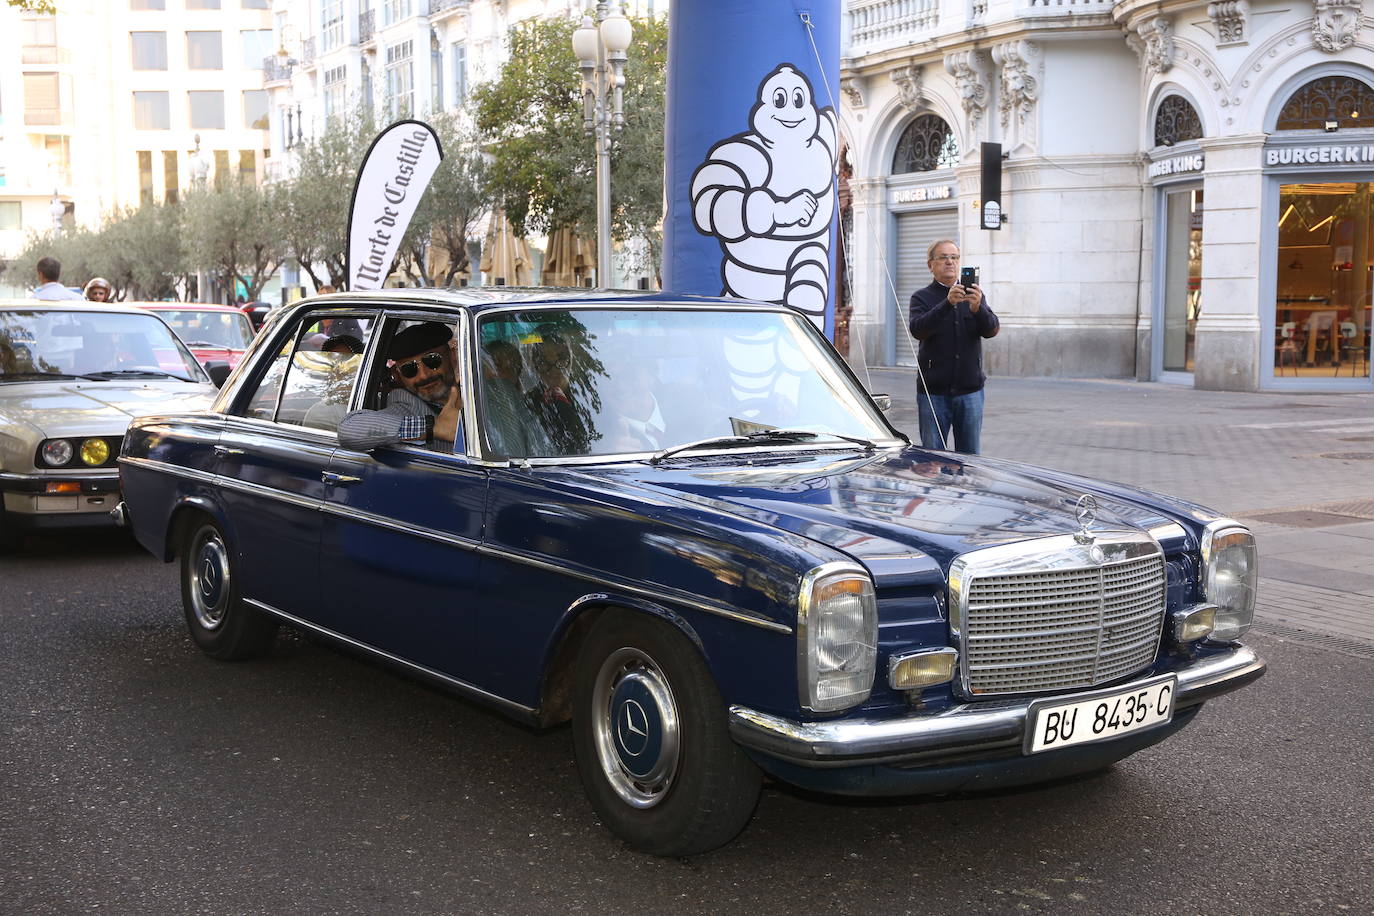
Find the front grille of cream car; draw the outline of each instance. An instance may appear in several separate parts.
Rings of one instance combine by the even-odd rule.
[[[957,580],[956,626],[960,643],[964,688],[970,695],[985,696],[1092,687],[1136,673],[1151,664],[1157,653],[1165,610],[1165,565],[1158,546],[1134,536],[1130,541],[1080,545],[1070,539],[1049,539],[1070,542],[1062,553],[1046,555],[1044,542],[1033,542],[1034,561],[1017,563],[1003,547],[993,563],[966,563]]]

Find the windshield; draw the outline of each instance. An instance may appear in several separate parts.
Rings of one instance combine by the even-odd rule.
[[[248,316],[240,312],[221,312],[186,309],[157,309],[156,314],[164,320],[189,347],[205,346],[241,350],[246,349],[254,335]]]
[[[0,310],[0,381],[47,376],[92,376],[96,378],[170,376],[187,380],[201,381],[203,377],[195,360],[161,320],[150,314],[109,313],[85,308],[68,311]]]
[[[757,434],[774,428],[818,433],[814,441],[825,443],[830,435],[889,441],[893,436],[867,397],[801,317],[770,312],[595,309],[505,311],[481,317],[478,326],[481,366],[478,409],[488,450],[510,457],[549,457],[656,452],[701,440]]]

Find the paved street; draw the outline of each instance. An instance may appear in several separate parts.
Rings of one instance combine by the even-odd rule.
[[[184,634],[174,566],[159,564],[116,533],[37,539],[0,569],[0,911],[18,913],[735,913],[1366,913],[1374,874],[1368,744],[1374,729],[1374,646],[1369,621],[1374,520],[1363,519],[1373,449],[1374,396],[1220,394],[1132,383],[998,380],[989,393],[986,452],[1168,490],[1261,523],[1263,624],[1250,640],[1271,663],[1270,675],[1240,693],[1213,701],[1191,728],[1103,773],[1038,789],[975,796],[871,802],[824,799],[770,786],[751,825],[734,845],[691,860],[661,860],[630,853],[595,821],[576,776],[567,729],[538,734],[406,679],[293,636],[258,663],[224,664],[205,658]],[[874,389],[909,393],[908,374],[875,372]],[[909,395],[894,410],[899,426],[915,429]]]

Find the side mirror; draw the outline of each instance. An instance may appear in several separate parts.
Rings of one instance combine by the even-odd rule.
[[[206,371],[212,381],[217,388],[221,388],[231,371],[229,363],[224,361],[210,361],[205,366]]]
[[[882,412],[886,412],[890,410],[892,406],[892,397],[888,394],[871,394],[871,397],[878,409]]]

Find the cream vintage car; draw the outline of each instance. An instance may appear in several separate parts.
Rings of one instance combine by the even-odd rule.
[[[145,310],[110,304],[75,301],[0,300],[0,523],[0,550],[14,548],[25,530],[113,524],[108,514],[118,501],[118,453],[126,429],[133,418],[159,413],[200,409],[210,405],[216,389],[194,356],[161,319]]]

